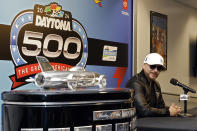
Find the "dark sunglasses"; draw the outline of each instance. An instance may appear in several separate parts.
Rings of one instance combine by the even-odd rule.
[[[151,68],[152,70],[156,68],[157,68],[158,71],[160,71],[164,70],[164,67],[160,65],[148,65],[150,66],[150,70]]]

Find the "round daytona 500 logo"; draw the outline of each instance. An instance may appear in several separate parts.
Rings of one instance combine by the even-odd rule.
[[[57,67],[57,70],[66,70],[73,66],[84,66],[86,65],[88,49],[88,44],[86,31],[83,27],[77,20],[73,19],[71,13],[67,11],[62,10],[62,7],[56,3],[52,3],[44,6],[42,5],[35,5],[33,10],[26,10],[18,14],[14,19],[11,26],[10,39],[10,48],[13,61],[15,65],[16,75],[16,79],[20,81],[22,78],[32,76],[41,71],[40,70],[37,64],[36,57],[34,57],[40,55],[47,57],[54,67]]]

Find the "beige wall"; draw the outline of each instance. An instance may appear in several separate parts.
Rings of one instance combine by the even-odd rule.
[[[150,10],[164,14],[168,16],[168,26],[167,57],[167,70],[161,73],[158,79],[162,87],[162,91],[165,92],[178,94],[183,93],[182,89],[178,87],[172,86],[169,82],[171,78],[175,78],[181,82],[197,90],[197,78],[191,77],[189,72],[190,68],[190,52],[189,48],[191,39],[196,39],[197,35],[197,10],[188,7],[181,4],[177,3],[173,0],[135,0],[136,4],[135,10],[137,13],[134,22],[137,23],[133,25],[137,26],[134,32],[136,32],[134,37],[135,41],[134,45],[136,49],[134,61],[136,66],[134,70],[138,72],[140,71],[143,63],[144,58],[150,51]],[[197,96],[196,94],[189,93],[189,95]]]

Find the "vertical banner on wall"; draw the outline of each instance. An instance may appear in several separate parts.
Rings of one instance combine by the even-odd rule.
[[[34,84],[27,83],[25,80],[42,71],[41,70],[36,60],[37,55],[46,57],[51,63],[55,70],[68,70],[74,66],[81,66],[88,70],[100,73],[105,75],[107,79],[107,88],[124,87],[127,81],[130,77],[132,73],[132,67],[131,58],[133,57],[128,55],[132,53],[132,39],[133,29],[132,25],[133,13],[133,1],[124,0],[120,1],[116,0],[92,0],[70,1],[66,0],[62,1],[56,0],[52,1],[18,0],[13,1],[8,0],[3,2],[4,5],[8,5],[2,7],[4,11],[0,13],[0,46],[0,70],[1,85],[0,92],[16,89],[18,90],[31,89],[38,89]]]

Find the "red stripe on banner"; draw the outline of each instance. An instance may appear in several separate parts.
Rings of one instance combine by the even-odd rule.
[[[19,67],[16,68],[16,75],[17,79],[18,79],[28,76],[36,74],[41,72],[41,69],[38,63],[34,64],[31,64]],[[52,66],[54,70],[62,70],[60,71],[68,70],[73,67],[71,66],[66,64],[58,63],[50,63]]]
[[[113,77],[114,78],[118,78],[118,87],[119,89],[122,82],[123,79],[128,67],[117,67],[116,71]]]
[[[66,71],[71,69],[70,68],[74,67],[73,66],[65,64],[59,63],[51,63],[53,62],[49,63],[52,65],[54,70]]]
[[[13,75],[11,76],[10,77],[11,81],[12,79],[12,85],[11,90],[16,89],[16,88],[21,86],[27,84],[27,82],[18,82],[16,81],[16,77],[17,76]]]
[[[38,73],[42,72],[41,71],[39,64],[38,63],[36,64],[31,64],[19,67],[16,68],[16,73],[17,79],[23,78],[23,77],[32,75]]]

